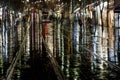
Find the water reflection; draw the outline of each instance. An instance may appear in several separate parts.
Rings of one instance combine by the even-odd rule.
[[[65,80],[120,80],[120,77],[117,76],[120,74],[118,74],[112,70],[105,66],[108,66],[105,64],[103,68],[104,69],[100,68],[99,64],[100,65],[102,64],[98,62],[99,63],[90,62],[89,64],[87,60],[86,63],[84,60],[84,64],[81,60],[81,55],[79,54],[75,54],[73,55],[68,56],[70,55],[64,55],[64,59],[63,60],[61,56],[61,63],[65,63],[64,64],[60,64],[61,68],[61,69],[63,72],[65,76]]]
[[[71,55],[70,58],[71,56],[70,61],[70,80],[79,80],[80,78],[79,73],[80,75],[80,61],[81,63],[80,59],[80,55],[76,54],[77,55]]]

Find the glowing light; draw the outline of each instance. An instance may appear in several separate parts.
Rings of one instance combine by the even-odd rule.
[[[25,0],[28,2],[29,2],[29,0]]]

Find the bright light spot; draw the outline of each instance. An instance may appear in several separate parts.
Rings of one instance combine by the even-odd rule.
[[[29,0],[25,0],[28,2],[29,2]]]

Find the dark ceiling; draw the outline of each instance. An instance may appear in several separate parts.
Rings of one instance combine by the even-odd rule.
[[[7,6],[5,5],[9,6],[11,9],[18,10],[23,9],[24,5],[25,6],[27,5],[22,1],[27,1],[25,0],[0,0],[0,4],[3,6]],[[47,7],[51,8],[54,7],[55,4],[57,4],[58,0],[50,0],[50,1],[49,5],[48,2],[46,5],[45,0],[40,0],[43,2],[39,4],[43,6],[43,7]],[[79,0],[60,0],[60,3],[66,3],[70,4],[71,1],[73,1],[74,5],[77,3],[81,4],[80,3]],[[86,3],[86,1],[89,2],[94,1],[96,0],[80,0],[84,3]],[[32,2],[41,1],[39,0],[29,0],[30,5]]]

